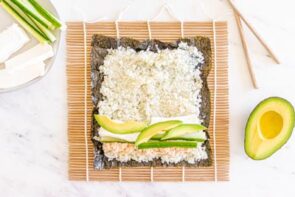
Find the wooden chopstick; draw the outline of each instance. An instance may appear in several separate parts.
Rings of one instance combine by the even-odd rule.
[[[271,49],[269,46],[268,48],[268,46],[264,40],[258,33],[252,25],[250,25],[250,24],[241,13],[232,2],[231,0],[228,0],[228,2],[236,14],[240,15],[239,16],[251,31],[263,46],[268,52],[273,59],[277,64],[280,64],[280,62],[276,55],[274,53]]]
[[[235,17],[241,39],[243,48],[244,49],[244,53],[246,58],[248,68],[252,82],[254,88],[256,89],[258,88],[255,74],[253,68],[252,61],[251,61],[249,52],[248,47],[245,40],[245,37],[242,25],[240,15],[239,17],[238,13],[234,12]]]

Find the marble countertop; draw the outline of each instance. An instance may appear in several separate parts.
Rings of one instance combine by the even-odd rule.
[[[71,182],[67,180],[67,113],[66,90],[66,60],[65,35],[64,31],[60,50],[54,66],[48,75],[38,83],[24,89],[0,95],[0,196],[10,197],[23,196],[53,197],[58,196],[132,196],[136,197],[147,196],[199,196],[203,194],[207,196],[245,196],[249,197],[266,196],[294,196],[295,170],[295,135],[293,135],[285,146],[269,159],[262,161],[253,161],[246,156],[243,149],[244,131],[245,122],[254,106],[263,99],[270,96],[279,96],[287,98],[295,105],[295,43],[294,0],[263,0],[257,1],[235,0],[236,4],[248,19],[274,50],[283,64],[277,65],[269,58],[267,53],[251,35],[247,37],[260,89],[254,91],[252,87],[236,26],[232,13],[228,15],[230,10],[225,0],[214,0],[206,1],[202,0],[210,15],[213,7],[217,10],[216,14],[219,19],[228,20],[229,26],[229,64],[230,98],[230,138],[231,152],[230,181],[219,183],[208,182],[194,183],[127,183]],[[84,18],[92,20],[102,17],[114,20],[119,12],[130,1],[122,0],[75,0],[52,0],[64,21],[81,20],[82,15],[74,8],[78,7],[85,12]],[[135,0],[122,18],[125,20],[147,19],[156,14],[164,1],[152,0],[148,1],[140,0]],[[192,0],[167,0],[178,17],[184,20],[205,20],[196,1]]]

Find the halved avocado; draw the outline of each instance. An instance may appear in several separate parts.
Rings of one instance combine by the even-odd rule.
[[[166,134],[160,139],[162,140],[173,139],[178,138],[187,134],[198,133],[200,134],[200,136],[202,139],[205,138],[204,141],[206,138],[206,133],[203,132],[203,130],[207,129],[207,128],[199,124],[182,124],[178,126],[174,128],[173,128],[166,132]]]
[[[97,122],[101,127],[110,132],[117,134],[127,134],[139,132],[143,130],[148,125],[147,122],[137,122],[132,120],[121,123],[111,120],[110,118],[104,115],[95,114],[94,116]]]
[[[150,140],[152,141],[145,142],[139,145],[138,148],[139,149],[157,148],[167,148],[171,147],[188,148],[196,148],[200,142],[194,141],[175,140],[160,141],[154,140]]]
[[[156,123],[151,125],[147,127],[143,130],[141,132],[137,138],[135,145],[138,146],[138,145],[148,141],[150,139],[157,134],[161,133],[162,131],[166,131],[175,127],[183,123],[179,120],[168,120],[170,121],[165,121]]]
[[[270,156],[283,146],[287,141],[291,135],[294,127],[295,115],[294,108],[291,103],[284,99],[279,97],[271,97],[264,100],[257,105],[250,115],[245,130],[245,151],[249,157],[255,160],[261,160],[266,158]]]

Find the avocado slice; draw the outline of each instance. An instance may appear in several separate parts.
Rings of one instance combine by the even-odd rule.
[[[152,141],[149,141],[142,143],[138,145],[138,149],[158,148],[167,148],[171,147],[188,148],[196,148],[200,142],[194,141],[175,140],[160,141],[154,140],[150,140]]]
[[[155,135],[173,128],[183,123],[179,120],[168,120],[170,121],[165,121],[156,123],[149,126],[142,130],[137,139],[135,143],[136,146],[138,146],[138,145],[148,141],[150,139]]]
[[[173,128],[166,132],[166,134],[160,139],[162,140],[173,139],[178,138],[185,135],[195,133],[199,133],[200,138],[205,140],[206,138],[206,133],[203,132],[203,130],[207,129],[207,128],[199,124],[182,124],[178,126],[174,128]],[[189,138],[189,136],[186,137]]]
[[[295,115],[294,108],[291,103],[284,99],[279,97],[271,97],[264,100],[256,106],[250,115],[246,125],[245,132],[245,143],[244,145],[245,151],[249,157],[255,160],[259,160],[266,159],[282,147],[287,141],[291,135],[294,127]]]
[[[181,140],[198,141],[202,142],[206,140],[207,140],[207,134],[203,131],[197,131],[197,132],[186,134],[176,137],[170,139],[173,140]],[[165,132],[161,132],[161,133],[155,135],[150,139],[153,140],[160,140],[165,136]]]
[[[155,135],[150,139],[154,140],[161,140],[161,138],[165,136],[166,131],[163,131]]]
[[[203,141],[207,140],[207,134],[203,131],[196,131],[198,132],[191,133],[176,137],[172,138],[169,139],[172,140],[183,140],[194,141],[205,142]]]
[[[104,115],[95,114],[94,116],[97,122],[101,127],[110,132],[117,134],[127,134],[139,132],[143,130],[148,125],[147,122],[137,122],[132,120],[121,123],[111,120],[110,118]]]

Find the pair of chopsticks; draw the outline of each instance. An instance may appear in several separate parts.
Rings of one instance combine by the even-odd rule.
[[[277,64],[280,64],[280,62],[272,50],[268,47],[266,43],[263,39],[257,32],[250,24],[236,7],[232,2],[231,0],[228,0],[228,2],[232,8],[234,12],[235,17],[242,43],[247,63],[251,78],[254,88],[256,88],[257,90],[258,87],[254,71],[251,59],[250,58],[249,50],[246,42],[243,28],[242,24],[242,20],[250,30],[262,45],[267,51],[273,59]]]

